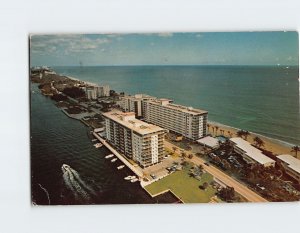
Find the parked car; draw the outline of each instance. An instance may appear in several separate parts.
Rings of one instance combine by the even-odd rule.
[[[265,190],[265,187],[258,183],[259,184],[256,184],[257,187],[262,190]]]
[[[156,179],[156,176],[154,174],[150,174],[151,178]]]

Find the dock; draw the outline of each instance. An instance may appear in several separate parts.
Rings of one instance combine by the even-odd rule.
[[[143,176],[143,173],[141,168],[133,165],[125,158],[110,145],[102,138],[97,134],[98,133],[93,132],[93,135],[107,148],[121,161],[133,172],[140,178],[144,177]]]

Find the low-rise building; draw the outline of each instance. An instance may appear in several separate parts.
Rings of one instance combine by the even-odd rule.
[[[235,152],[241,155],[245,161],[246,162],[249,164],[252,164],[257,163],[264,166],[265,167],[270,167],[270,166],[274,167],[275,165],[275,161],[272,159],[263,154],[262,151],[256,148],[250,144],[250,143],[243,139],[239,137],[235,137],[237,138],[231,138],[230,140],[233,146]]]
[[[198,143],[204,146],[208,147],[212,149],[218,148],[219,146],[219,140],[215,138],[210,136],[207,136],[203,138],[197,140]]]
[[[120,153],[133,160],[139,164],[140,166],[145,167],[158,163],[163,159],[164,155],[164,140],[165,130],[158,126],[146,123],[135,118],[135,112],[128,112],[126,113],[116,110],[102,114],[105,120],[105,126],[106,138],[109,143]]]
[[[288,175],[292,177],[300,183],[300,160],[288,154],[283,154],[278,156],[277,155],[278,160],[281,164],[285,170],[285,171]]]

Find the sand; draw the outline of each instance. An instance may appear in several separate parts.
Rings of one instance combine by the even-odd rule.
[[[291,152],[292,148],[292,145],[288,145],[288,143],[281,142],[275,139],[273,139],[251,132],[249,133],[251,134],[247,137],[247,141],[251,143],[251,144],[255,144],[253,139],[257,136],[263,140],[264,141],[264,145],[262,148],[266,150],[270,151],[277,155],[284,154],[289,154],[294,156],[296,154],[293,152]],[[236,133],[239,129],[214,122],[209,122],[208,124],[210,125],[209,129],[209,133],[213,135],[214,136],[219,135],[223,135],[227,137],[237,137]],[[213,131],[213,127],[215,127],[215,126],[219,127],[216,134],[216,130]],[[300,156],[298,152],[298,159],[300,159]],[[224,134],[223,131],[221,134],[221,130],[224,130]]]

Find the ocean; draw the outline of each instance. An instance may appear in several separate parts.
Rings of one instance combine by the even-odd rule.
[[[114,90],[118,92],[124,92],[128,94],[145,93],[154,96],[172,99],[176,103],[207,110],[209,113],[209,120],[253,132],[291,144],[300,144],[299,77],[299,67],[271,66],[109,66],[79,67],[64,67],[53,67],[56,72],[60,74],[70,76],[84,81],[88,81],[100,84],[108,84]]]

